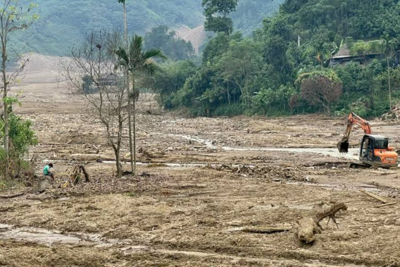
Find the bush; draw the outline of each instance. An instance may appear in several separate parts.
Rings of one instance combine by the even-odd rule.
[[[213,113],[213,116],[229,116],[227,117],[237,116],[243,114],[243,110],[244,112],[242,105],[239,103],[232,103],[234,104],[229,104],[217,107]]]
[[[7,157],[6,152],[2,147],[0,150],[0,175],[4,174],[6,169],[4,168],[8,168],[8,173],[9,177],[14,178],[20,177],[21,172],[31,171],[30,163],[24,160],[24,156],[28,153],[30,145],[36,145],[38,141],[36,136],[31,127],[31,122],[28,120],[24,120],[13,113],[9,113],[9,127],[10,125],[9,134],[10,142],[8,163],[6,159]],[[4,129],[4,122],[0,120],[0,129]],[[1,132],[0,135],[4,137],[4,132]]]

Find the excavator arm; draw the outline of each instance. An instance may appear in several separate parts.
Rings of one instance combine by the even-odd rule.
[[[363,130],[365,134],[370,134],[372,133],[370,123],[356,114],[352,112],[351,112],[348,117],[346,130],[342,139],[338,143],[337,145],[339,152],[343,153],[347,153],[348,152],[349,144],[349,138],[354,124],[359,124]]]

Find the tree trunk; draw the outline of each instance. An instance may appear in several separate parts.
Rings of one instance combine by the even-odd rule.
[[[116,163],[117,177],[120,178],[122,177],[122,171],[121,167],[120,154],[119,148],[115,148],[114,151],[116,158]]]
[[[387,64],[388,80],[388,85],[389,101],[389,110],[391,110],[391,89],[390,78],[390,74],[389,59],[387,55],[386,60],[387,60]]]
[[[129,71],[127,68],[125,72],[125,77],[126,81],[128,98],[128,121],[129,127],[128,125],[129,135],[129,143],[130,159],[131,171],[133,175],[134,173],[134,169],[135,169],[134,165],[134,161],[137,161],[133,159],[133,152],[132,131],[132,107],[130,99],[130,86],[129,75]],[[123,3],[124,23],[124,35],[126,46],[127,52],[129,49],[128,35],[127,16],[126,4],[124,1]]]
[[[133,155],[134,153],[133,162],[133,168],[132,173],[135,177],[136,175],[136,134],[136,97],[135,78],[133,74],[132,77],[132,91],[133,95],[131,99],[132,99],[133,103],[132,107],[133,123]]]
[[[6,155],[6,161],[4,173],[4,178],[8,179],[8,174],[9,154],[9,122],[8,105],[6,101],[7,95],[7,89],[8,89],[6,69],[7,54],[6,45],[7,39],[6,41],[7,36],[2,36],[2,65],[3,87],[3,98],[4,112],[3,116],[4,120],[4,148]]]

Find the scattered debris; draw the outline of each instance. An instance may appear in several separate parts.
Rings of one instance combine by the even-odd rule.
[[[330,208],[317,212],[316,217],[316,222],[318,226],[322,229],[322,228],[319,223],[325,218],[328,218],[328,224],[331,219],[336,225],[338,229],[338,225],[335,219],[335,214],[341,210],[347,210],[347,206],[343,203],[337,203],[333,205]]]
[[[385,204],[389,203],[388,202],[388,201],[381,197],[367,191],[363,190],[360,191],[367,195]]]
[[[3,199],[8,199],[15,198],[21,196],[25,194],[25,192],[19,192],[19,193],[8,195],[0,195],[0,198]]]
[[[292,227],[271,227],[267,228],[241,228],[241,231],[244,232],[250,233],[267,234],[271,234],[285,232],[292,230]]]
[[[82,173],[83,175],[85,180],[83,181],[86,183],[90,182],[89,176],[84,166],[82,165],[76,165],[74,168],[72,173],[69,178],[69,179],[70,180],[63,184],[63,187],[67,187],[68,185],[72,185],[74,186],[78,184],[81,179]]]
[[[274,166],[240,165],[242,164],[237,165],[233,164],[231,165],[223,164],[218,165],[209,165],[206,167],[214,169],[218,171],[225,171],[242,174],[242,175],[255,176],[260,176],[265,178],[269,178],[274,180],[278,179],[280,180],[282,179],[290,181],[311,182],[315,182],[314,179],[305,177],[300,172],[297,167],[286,167]]]
[[[389,206],[392,206],[397,204],[397,202],[390,202],[392,203],[388,203],[376,206],[378,208]]]

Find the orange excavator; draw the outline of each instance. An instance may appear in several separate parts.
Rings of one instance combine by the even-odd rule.
[[[362,139],[361,144],[359,155],[359,159],[363,164],[351,163],[350,167],[355,168],[365,168],[374,167],[389,168],[398,166],[398,154],[395,152],[393,147],[389,147],[389,138],[378,135],[372,135],[371,127],[369,122],[365,120],[356,114],[352,112],[348,115],[347,123],[347,127],[343,137],[341,141],[337,145],[339,152],[343,153],[347,153],[349,148],[349,138],[354,124],[359,124],[363,130],[365,134]]]

